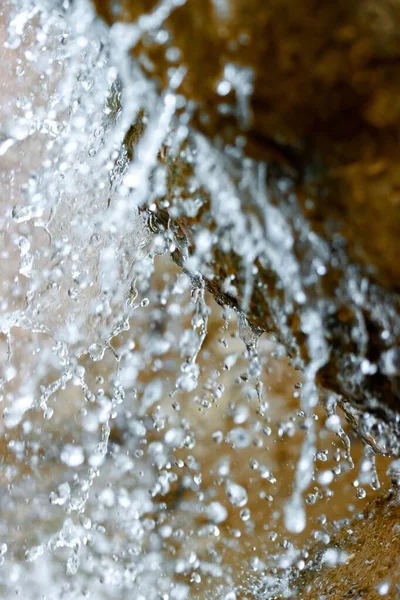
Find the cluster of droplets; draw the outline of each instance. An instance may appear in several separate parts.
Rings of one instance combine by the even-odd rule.
[[[0,155],[9,156],[34,140],[40,162],[21,182],[22,193],[8,210],[6,242],[17,251],[10,258],[10,285],[4,288],[0,321],[4,359],[0,382],[3,406],[2,434],[7,458],[1,481],[8,492],[2,501],[0,563],[9,562],[8,572],[0,571],[3,598],[32,589],[32,597],[121,598],[128,594],[138,600],[183,600],[194,597],[233,599],[290,595],[289,571],[304,569],[307,553],[298,549],[295,535],[307,529],[306,507],[317,516],[313,538],[327,546],[322,562],[331,565],[347,560],[330,547],[322,503],[333,496],[335,483],[353,467],[349,441],[331,396],[326,401],[326,418],[319,406],[315,375],[328,359],[323,320],[329,306],[306,307],[306,287],[325,274],[328,251],[322,241],[310,235],[306,244],[315,259],[305,274],[294,249],[293,204],[287,182],[282,181],[280,191],[289,203],[277,209],[266,188],[266,166],[245,160],[239,148],[223,155],[199,134],[189,132],[190,109],[177,91],[186,72],[179,65],[170,69],[168,89],[160,95],[128,52],[146,33],[163,42],[163,22],[182,2],[165,0],[134,25],[118,24],[108,30],[95,16],[91,3],[18,0],[9,25],[8,50],[23,51],[29,68],[18,62],[17,77],[25,77],[31,68],[35,98],[18,100],[19,111],[0,135]],[[271,316],[293,358],[290,366],[281,347],[265,340],[245,317],[258,281],[258,265],[272,270],[284,289],[283,309],[271,299]],[[219,309],[205,289],[214,247],[237,254],[245,280],[241,310]],[[235,90],[237,104],[231,111],[247,128],[254,73],[229,64],[217,91],[222,97]],[[194,254],[172,223],[160,228],[155,221],[159,205],[175,216],[194,217],[209,200],[216,229],[200,228],[195,233]],[[165,146],[172,157],[192,166],[186,202],[168,188],[167,166],[159,160]],[[356,499],[363,500],[367,487],[379,488],[373,453],[366,449],[355,481]],[[297,372],[302,363],[287,320],[297,310],[310,358],[301,384]],[[234,275],[222,281],[222,292],[234,299],[239,293]],[[179,272],[165,256],[176,253],[188,276]],[[387,352],[386,370],[397,368],[396,357]],[[254,209],[251,215],[243,216],[242,201]],[[18,519],[18,534],[7,526]]]

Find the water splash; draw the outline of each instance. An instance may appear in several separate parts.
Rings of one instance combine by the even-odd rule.
[[[266,184],[269,166],[246,159],[241,151],[221,153],[208,139],[190,129],[190,112],[178,90],[186,69],[171,69],[166,92],[160,93],[128,51],[148,34],[163,33],[163,22],[184,2],[164,0],[134,24],[118,24],[109,29],[96,18],[90,1],[63,2],[16,0],[9,23],[7,49],[26,55],[25,77],[34,79],[35,102],[20,102],[21,112],[1,131],[0,155],[10,161],[25,151],[38,158],[39,167],[29,166],[18,184],[19,194],[9,198],[4,234],[5,269],[0,320],[3,365],[0,382],[4,409],[1,431],[9,464],[0,475],[5,492],[2,507],[0,560],[9,566],[0,575],[3,598],[32,589],[38,597],[51,591],[54,597],[118,598],[127,594],[140,600],[183,600],[206,588],[217,598],[291,596],[290,570],[303,568],[295,536],[307,528],[314,505],[331,494],[337,478],[351,466],[350,443],[332,396],[326,402],[326,425],[318,423],[318,372],[330,361],[326,322],[336,305],[314,301],[310,289],[319,285],[331,257],[327,245],[312,232],[298,208],[287,180],[280,181],[278,207]],[[366,355],[368,337],[362,311],[368,311],[384,332],[391,332],[394,319],[389,303],[350,269],[343,300],[357,307],[357,351],[352,356],[349,388],[375,372]],[[272,273],[282,293],[282,303],[269,298],[271,319],[296,368],[304,368],[303,382],[291,380],[282,345],[269,343],[247,319],[262,268]],[[219,86],[220,96],[235,90],[234,113],[245,129],[249,125],[253,72],[228,63]],[[239,269],[222,280],[221,291],[232,302],[219,313],[207,290],[213,280],[213,250],[237,257]],[[395,448],[395,439],[373,415],[362,415],[346,404],[347,416],[358,423],[366,439],[382,453]],[[208,201],[213,220],[194,231],[178,228],[170,217],[162,223],[159,207],[187,220],[199,214]],[[357,483],[379,487],[373,454],[367,449],[361,462]],[[397,348],[389,348],[382,358],[386,373],[398,376]],[[298,316],[308,356],[305,361],[289,323]],[[300,229],[302,248],[309,260],[299,261],[295,240]],[[189,170],[185,181],[170,179],[181,165]],[[6,519],[18,519],[18,533],[11,535]],[[166,256],[172,254],[186,274],[178,273]],[[215,8],[228,16],[229,3],[218,2]],[[327,549],[325,563],[343,560]],[[243,274],[243,297],[239,306],[239,272]]]

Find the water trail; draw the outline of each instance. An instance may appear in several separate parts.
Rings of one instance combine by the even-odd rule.
[[[348,466],[353,467],[349,438],[336,411],[337,398],[332,395],[326,400],[325,438],[320,437],[318,373],[330,362],[328,319],[340,306],[351,305],[355,312],[354,353],[343,358],[349,392],[378,368],[368,358],[368,315],[390,345],[398,320],[391,302],[349,265],[340,247],[335,256],[303,216],[292,188],[283,176],[272,191],[269,165],[247,159],[240,148],[222,150],[190,127],[190,110],[180,122],[183,106],[178,90],[186,72],[183,64],[170,73],[167,89],[161,94],[129,51],[148,34],[161,32],[170,14],[185,3],[180,0],[164,0],[132,24],[117,24],[109,29],[97,19],[90,1],[15,0],[8,28],[7,50],[23,53],[27,63],[25,77],[32,79],[33,101],[21,101],[22,111],[2,126],[0,155],[4,161],[20,160],[25,151],[40,163],[18,175],[18,193],[10,193],[1,232],[4,244],[0,324],[2,433],[8,465],[0,475],[5,492],[2,501],[0,563],[9,561],[10,571],[0,572],[1,597],[10,598],[31,588],[42,598],[51,589],[55,597],[135,598],[139,600],[186,600],[203,585],[216,598],[290,596],[290,569],[304,567],[294,540],[309,524],[303,501],[312,482],[320,486],[309,504],[329,493],[341,466],[317,472],[316,462],[333,458],[319,448],[322,439],[340,440]],[[254,72],[228,63],[218,90],[224,95],[236,91],[234,113],[245,129],[249,124]],[[303,370],[303,386],[296,379],[295,393],[281,346],[270,343],[249,323],[255,291],[264,296],[279,339],[291,353],[290,363]],[[396,440],[372,415],[361,415],[345,403],[346,416],[358,423],[366,439],[379,450],[394,449]],[[333,259],[346,275],[338,297],[321,303],[314,294]],[[373,452],[366,448],[357,482],[379,488]],[[212,251],[234,257],[237,270],[218,282]],[[207,290],[215,282],[233,300],[221,315]],[[398,351],[388,347],[382,366],[389,373],[398,373]],[[280,293],[279,302],[261,280],[260,270],[269,272]],[[185,221],[200,215],[209,202],[208,219],[191,229]],[[168,257],[178,251],[185,274],[176,271]],[[301,347],[290,326],[296,318],[305,344]],[[215,10],[229,18],[229,2],[214,2]],[[280,489],[295,472],[291,498]],[[17,533],[11,534],[6,520],[18,518]],[[277,533],[283,515],[287,531]],[[299,460],[293,458],[298,445],[302,435]],[[186,182],[175,174],[182,167]],[[171,215],[184,223],[179,229]],[[169,209],[166,220],[157,217]]]

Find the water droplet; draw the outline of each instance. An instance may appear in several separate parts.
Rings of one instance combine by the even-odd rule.
[[[212,502],[206,507],[205,512],[208,519],[214,523],[219,524],[223,522],[227,519],[228,515],[228,511],[226,509],[221,503],[217,502]]]
[[[0,555],[3,556],[7,553],[8,549],[8,547],[6,543],[2,543],[0,546]]]
[[[70,491],[70,486],[67,481],[58,486],[56,492],[51,492],[49,497],[50,503],[54,505],[58,505],[62,506],[67,502],[70,497],[71,489]]]
[[[247,508],[245,508],[240,511],[240,518],[245,522],[249,520],[251,515],[251,513],[249,509]]]
[[[321,560],[322,564],[325,564],[331,568],[337,565],[346,563],[349,559],[349,555],[345,552],[339,550],[335,548],[328,548],[323,554]]]
[[[38,546],[34,546],[25,552],[25,560],[28,562],[34,562],[44,554],[44,548],[43,544]]]
[[[324,486],[330,485],[331,484],[334,478],[334,474],[331,470],[327,470],[319,473],[317,478],[319,483]]]
[[[89,345],[88,351],[89,357],[94,361],[100,361],[104,357],[105,351],[105,346],[102,345],[98,343],[95,343],[90,346]]]
[[[54,409],[50,407],[46,407],[43,413],[43,415],[45,420],[50,420],[52,417],[54,413]]]
[[[366,497],[366,492],[364,488],[358,487],[356,491],[356,494],[357,498],[362,499]]]
[[[388,594],[390,590],[390,587],[391,583],[390,579],[385,579],[385,580],[379,583],[376,587],[376,589],[378,593],[380,596],[384,596]]]
[[[301,533],[305,529],[306,523],[306,516],[303,504],[301,499],[293,496],[290,500],[286,502],[284,509],[285,523],[287,530],[293,533]]]
[[[243,428],[239,427],[234,429],[229,432],[227,437],[229,442],[235,447],[239,449],[248,447],[251,444],[252,438],[249,432]]]
[[[71,444],[66,444],[62,449],[60,454],[60,458],[63,463],[68,466],[72,467],[76,467],[82,465],[84,461],[84,454],[82,446],[75,446]]]
[[[390,478],[393,484],[393,485],[400,486],[400,459],[397,459],[392,461],[387,471],[387,474]]]
[[[246,505],[248,500],[248,497],[246,489],[244,487],[233,482],[228,482],[226,486],[226,491],[228,498],[232,505],[239,507],[242,507]]]
[[[1,156],[5,155],[10,148],[14,146],[17,141],[16,139],[0,135],[0,156]]]

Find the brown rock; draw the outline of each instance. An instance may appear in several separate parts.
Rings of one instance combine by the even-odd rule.
[[[396,599],[400,591],[399,585],[400,563],[399,559],[400,545],[400,507],[397,489],[373,502],[359,519],[351,522],[331,537],[330,545],[324,549],[314,549],[311,560],[297,583],[299,600],[312,600],[317,599],[341,600],[353,598],[362,598],[363,600]]]

